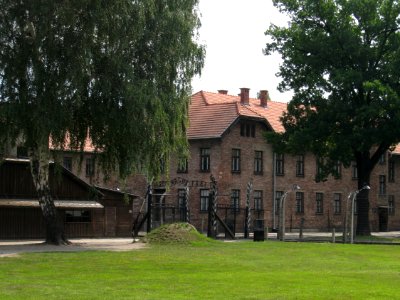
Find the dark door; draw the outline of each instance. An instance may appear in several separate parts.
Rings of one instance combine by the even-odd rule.
[[[162,188],[160,189],[156,189],[154,190],[153,199],[153,208],[152,223],[152,227],[155,228],[160,226],[163,224],[165,217],[165,208],[164,210],[165,202],[165,194],[166,190]]]
[[[379,208],[378,212],[379,216],[379,231],[387,231],[388,225],[388,208]]]

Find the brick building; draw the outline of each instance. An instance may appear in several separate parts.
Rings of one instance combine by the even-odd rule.
[[[345,169],[340,163],[337,167],[340,174],[337,178],[331,177],[326,181],[316,183],[317,162],[316,157],[309,152],[302,155],[275,154],[263,136],[266,131],[274,131],[279,132],[284,130],[279,118],[286,109],[287,103],[271,101],[267,91],[260,91],[258,99],[249,98],[249,89],[243,87],[238,96],[229,95],[227,90],[221,90],[215,93],[201,91],[192,95],[189,111],[190,125],[187,132],[190,148],[190,157],[185,163],[174,157],[171,162],[169,178],[165,178],[158,183],[153,183],[153,204],[152,225],[157,226],[163,223],[183,219],[183,205],[187,188],[189,189],[190,222],[203,232],[208,230],[208,206],[210,191],[210,175],[214,176],[217,182],[218,192],[217,202],[218,214],[235,232],[243,232],[244,228],[248,183],[252,181],[252,189],[250,205],[252,220],[263,219],[269,228],[278,228],[279,198],[294,184],[300,185],[301,189],[289,193],[286,199],[286,228],[291,229],[298,229],[302,221],[305,229],[318,230],[342,229],[346,212],[346,205],[349,194],[357,189],[357,177],[355,165]],[[371,230],[375,231],[400,230],[400,217],[397,211],[397,205],[400,198],[400,189],[396,182],[400,173],[400,146],[384,155],[371,176],[369,196],[370,200],[370,216]],[[133,176],[123,183],[114,178],[104,181],[104,176],[96,163],[93,148],[88,143],[85,147],[83,154],[73,150],[60,152],[56,156],[65,167],[88,183],[107,187],[113,190],[118,188],[140,196],[140,200],[134,202],[132,222],[140,210],[145,210],[143,203],[147,187],[147,181],[144,175]],[[12,149],[11,156],[17,156],[17,149]]]
[[[317,162],[315,156],[309,153],[301,155],[276,155],[263,136],[264,132],[273,130],[278,132],[284,130],[279,119],[286,107],[286,103],[270,101],[267,91],[260,91],[258,99],[249,98],[249,89],[243,88],[238,96],[228,95],[227,91],[221,90],[217,93],[200,91],[192,96],[189,113],[190,125],[187,133],[190,145],[190,157],[186,163],[175,161],[171,164],[170,179],[172,179],[170,189],[163,200],[164,205],[177,206],[181,205],[185,187],[188,182],[190,191],[190,220],[199,230],[206,231],[208,219],[207,208],[208,203],[210,175],[214,176],[218,184],[218,214],[231,227],[234,221],[235,232],[242,232],[244,227],[247,187],[248,181],[252,181],[251,207],[252,219],[264,219],[268,228],[278,228],[279,198],[295,183],[302,189],[289,193],[286,202],[286,225],[288,229],[298,229],[302,221],[306,230],[329,230],[334,227],[340,230],[343,226],[348,195],[357,189],[357,177],[355,165],[345,169],[341,164],[337,166],[340,176],[332,177],[323,182],[316,182]],[[400,217],[396,212],[396,204],[400,196],[400,190],[396,184],[396,174],[399,174],[400,149],[395,149],[383,157],[372,173],[370,185],[370,214],[371,230],[398,230],[400,226]],[[162,192],[162,182],[156,191]]]

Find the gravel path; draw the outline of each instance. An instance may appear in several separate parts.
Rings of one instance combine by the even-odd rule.
[[[20,253],[29,252],[66,252],[89,251],[93,250],[112,251],[131,251],[145,248],[147,244],[137,241],[133,242],[132,238],[104,238],[100,239],[70,239],[71,243],[70,245],[63,245],[59,246],[44,244],[42,240],[26,240],[20,241],[4,240],[0,240],[0,257],[18,256]]]

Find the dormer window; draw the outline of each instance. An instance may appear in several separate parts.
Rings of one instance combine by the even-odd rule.
[[[248,123],[246,122],[242,122],[241,125],[240,130],[240,134],[241,136],[250,137],[255,137],[255,124]]]

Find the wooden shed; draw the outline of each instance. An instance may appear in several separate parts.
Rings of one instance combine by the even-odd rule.
[[[88,184],[63,167],[50,162],[50,188],[58,213],[60,223],[64,226],[65,233],[68,238],[81,237],[129,236],[132,222],[132,206],[135,196],[130,194],[125,194],[119,191],[110,190],[92,186]],[[30,172],[29,161],[24,159],[7,159],[0,163],[0,239],[45,238],[45,226]]]

